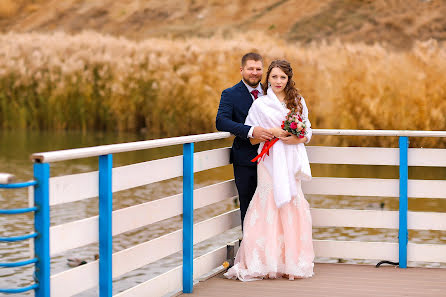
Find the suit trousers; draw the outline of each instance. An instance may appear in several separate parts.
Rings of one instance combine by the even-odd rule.
[[[242,229],[243,231],[243,226],[244,218],[246,214],[248,207],[255,192],[257,185],[257,166],[247,166],[233,165],[235,181],[239,196]]]

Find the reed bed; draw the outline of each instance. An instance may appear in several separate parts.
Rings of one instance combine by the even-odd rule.
[[[240,81],[239,58],[248,51],[257,51],[264,55],[266,66],[273,59],[286,58],[293,64],[296,82],[306,100],[310,110],[310,118],[314,128],[428,130],[446,130],[446,47],[434,41],[419,42],[409,51],[393,51],[379,45],[349,44],[342,43],[301,45],[288,43],[259,33],[234,35],[229,40],[220,36],[182,40],[154,38],[137,42],[92,32],[84,32],[78,35],[33,33],[27,34],[11,33],[0,35],[0,128],[61,129],[143,131],[153,137],[183,135],[215,131],[215,117],[222,90]],[[382,138],[326,137],[314,140],[320,144],[394,146],[398,143],[395,139]],[[446,147],[446,141],[442,139],[420,139],[412,140],[411,146]]]

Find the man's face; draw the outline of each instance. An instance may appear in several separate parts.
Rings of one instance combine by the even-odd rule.
[[[262,61],[247,60],[245,65],[242,67],[240,69],[243,80],[249,85],[254,88],[258,85],[262,78],[263,70],[263,66]]]

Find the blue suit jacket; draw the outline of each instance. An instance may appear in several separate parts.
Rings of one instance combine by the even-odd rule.
[[[241,81],[233,87],[227,89],[222,92],[218,111],[216,119],[216,130],[229,132],[235,136],[232,148],[231,149],[230,162],[235,165],[246,166],[257,166],[256,162],[250,162],[257,154],[258,145],[251,145],[251,144],[248,138],[248,133],[251,127],[244,124],[246,118],[249,110],[252,104],[253,100],[249,92],[244,83]]]

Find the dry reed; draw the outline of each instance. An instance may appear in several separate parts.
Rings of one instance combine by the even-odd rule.
[[[19,6],[17,2],[12,0],[3,0],[1,1],[0,2],[0,18],[7,18],[13,16],[17,13]]]
[[[239,59],[244,53],[254,50],[264,55],[267,64],[274,58],[286,58],[292,63],[297,84],[309,104],[310,118],[315,128],[427,130],[446,130],[446,48],[434,41],[419,42],[409,51],[395,52],[378,45],[371,46],[360,44],[315,44],[304,46],[286,43],[261,34],[237,35],[230,40],[216,36],[208,39],[192,38],[187,40],[149,39],[139,42],[88,32],[73,36],[61,33],[51,34],[0,34],[0,128],[71,129],[95,129],[129,131],[145,130],[153,136],[170,136],[215,131],[214,123],[221,91],[239,81]],[[395,138],[360,138],[314,139],[318,143],[334,143],[346,145],[396,146]],[[427,146],[446,147],[445,139],[414,139],[410,146]]]

